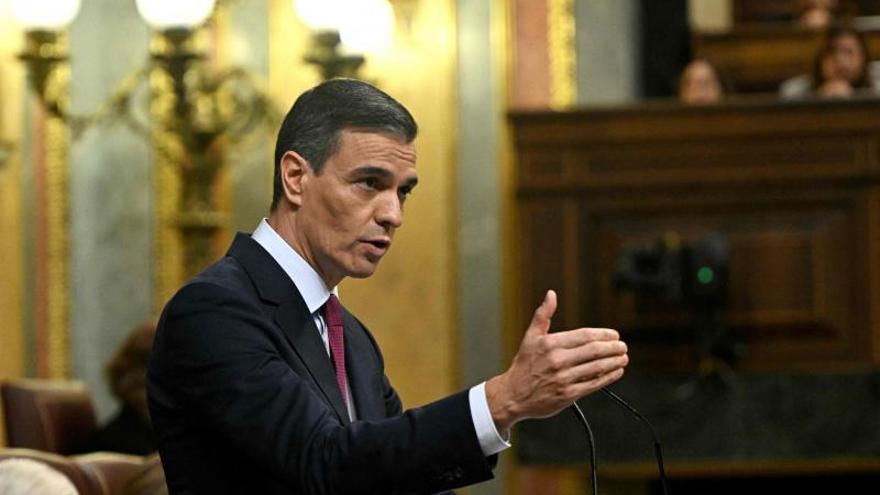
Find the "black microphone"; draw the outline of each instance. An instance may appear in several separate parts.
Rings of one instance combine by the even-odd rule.
[[[590,426],[578,404],[575,402],[569,407],[577,417],[587,433],[590,455],[591,477],[592,485],[592,492],[594,495],[598,495],[597,476],[596,449],[594,436]]]
[[[653,426],[646,418],[627,402],[609,389],[604,388],[600,390],[623,407],[642,423],[646,425],[652,436],[654,443],[654,449],[663,495],[668,495],[668,489],[662,455],[662,451],[658,436]],[[592,490],[593,495],[598,495],[597,464],[597,459],[594,435],[590,426],[578,404],[576,402],[569,406],[584,428],[587,434],[590,452],[590,459]]]
[[[604,388],[600,390],[623,407],[648,428],[652,436],[656,461],[657,462],[660,481],[663,495],[668,495],[668,490],[660,442],[656,431],[652,424],[640,413],[632,406],[616,394],[607,388]]]

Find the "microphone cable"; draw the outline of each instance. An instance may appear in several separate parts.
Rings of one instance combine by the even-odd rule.
[[[587,434],[590,453],[590,463],[591,471],[592,491],[593,495],[598,495],[597,467],[596,458],[596,448],[594,436],[590,426],[578,404],[575,401],[570,407],[570,408],[584,428]]]
[[[653,438],[655,457],[657,462],[660,481],[663,495],[668,495],[668,490],[660,442],[656,431],[652,424],[640,413],[632,406],[616,394],[607,388],[604,388],[600,390],[628,411],[648,428]],[[592,444],[592,432],[590,435]]]

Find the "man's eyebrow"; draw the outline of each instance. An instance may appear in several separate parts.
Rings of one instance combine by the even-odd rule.
[[[384,178],[389,177],[393,175],[390,171],[384,168],[376,166],[364,166],[358,168],[353,171],[354,175],[359,176],[380,176]]]
[[[390,178],[394,175],[392,172],[382,167],[368,165],[355,169],[353,173],[357,177],[361,177],[378,176],[384,179]],[[404,186],[412,188],[416,186],[418,182],[418,177],[411,177],[404,182]]]

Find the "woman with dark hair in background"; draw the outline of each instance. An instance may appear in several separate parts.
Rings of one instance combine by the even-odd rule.
[[[146,455],[157,451],[152,436],[152,431],[146,399],[146,369],[155,334],[155,325],[145,324],[134,329],[126,338],[107,365],[105,371],[112,392],[121,404],[121,409],[113,419],[93,435],[90,444],[90,451],[110,451],[138,455]]]
[[[828,32],[825,44],[814,62],[813,75],[813,89],[818,96],[827,97],[848,97],[858,90],[870,89],[872,86],[868,71],[869,55],[867,45],[863,37],[857,31],[847,28],[835,28]]]
[[[870,56],[867,45],[860,33],[849,27],[835,27],[828,31],[824,43],[815,57],[811,76],[799,76],[784,82],[780,88],[780,95],[786,99],[801,98],[811,96],[826,98],[847,98],[859,92],[875,90],[869,71]]]

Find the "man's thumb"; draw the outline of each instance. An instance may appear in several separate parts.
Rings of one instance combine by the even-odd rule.
[[[556,310],[557,304],[557,297],[555,291],[548,290],[542,303],[535,311],[527,332],[531,333],[544,334],[548,333],[550,326],[551,320]]]

